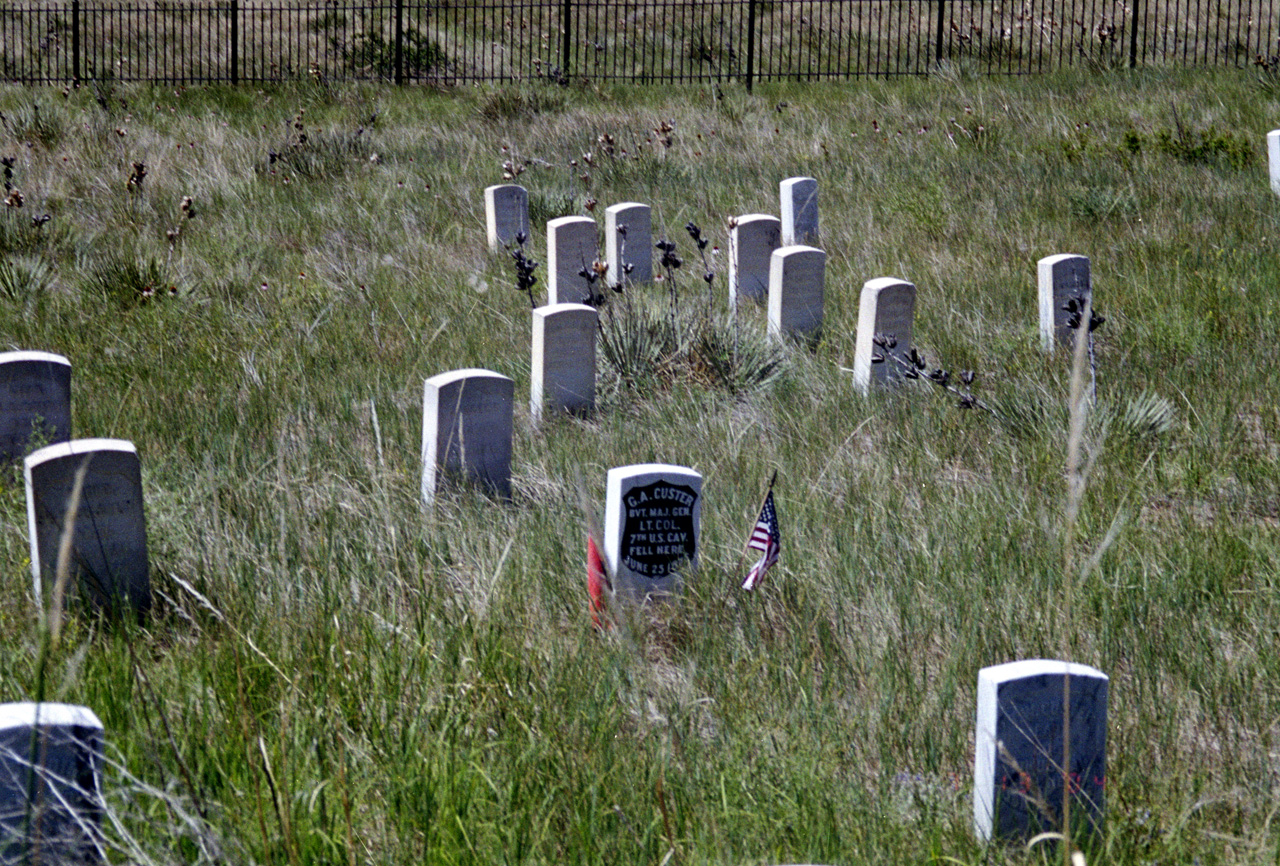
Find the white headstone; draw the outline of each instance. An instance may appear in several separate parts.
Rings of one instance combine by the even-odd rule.
[[[528,192],[523,186],[511,184],[489,186],[485,190],[486,223],[488,244],[491,251],[498,252],[516,243],[516,235],[522,233],[527,236],[530,234]]]
[[[1280,195],[1280,130],[1273,130],[1267,134],[1267,146],[1270,181],[1272,191]]]
[[[508,377],[483,369],[461,369],[432,376],[424,381],[423,472],[421,490],[423,501],[431,505],[445,479],[457,479],[480,484],[501,498],[510,499],[514,382]]]
[[[794,245],[781,247],[772,253],[768,300],[768,325],[770,334],[799,336],[808,339],[816,339],[823,322],[825,266],[826,253],[811,246]]]
[[[112,439],[82,439],[46,446],[25,457],[24,469],[32,570],[38,599],[53,589],[65,519],[77,472],[85,466],[70,551],[68,597],[81,592],[96,607],[114,608],[123,599],[139,614],[151,607],[146,527],[139,458],[132,442]]]
[[[624,279],[631,284],[652,283],[653,273],[653,249],[650,206],[644,204],[630,202],[611,205],[605,211],[605,243],[608,268],[606,278],[609,286],[618,286]],[[633,268],[630,274],[624,274],[624,264],[630,264]],[[619,233],[618,226],[626,226],[625,240]]]
[[[535,420],[540,419],[545,405],[549,403],[554,410],[577,414],[590,412],[594,407],[596,371],[596,341],[598,314],[595,308],[580,304],[558,304],[536,308],[533,312],[531,387],[531,414]]]
[[[682,576],[674,571],[680,561],[687,561],[689,569],[696,566],[701,512],[702,475],[686,467],[663,464],[640,464],[613,468],[608,471],[605,525],[605,555],[615,579],[615,591],[637,600],[650,596],[659,597],[677,595],[681,588]]]
[[[70,387],[71,366],[66,357],[46,352],[32,351],[0,352],[0,460],[16,460],[28,453],[30,443],[49,444],[66,441],[70,438],[71,424]]]
[[[819,238],[818,187],[816,179],[808,177],[792,177],[780,183],[781,224],[781,244],[785,246],[801,244],[806,245],[817,245]]]
[[[904,358],[909,355],[917,288],[913,284],[895,278],[883,277],[866,281],[861,292],[858,323],[855,346],[854,373],[854,385],[865,393],[873,382],[879,385],[902,379],[903,370],[900,364],[888,356],[890,351]],[[873,343],[876,335],[893,336],[898,342],[894,350],[882,350]],[[885,360],[879,363],[872,363],[875,354],[884,354]]]
[[[1039,317],[1042,348],[1047,351],[1053,348],[1056,341],[1069,346],[1072,330],[1067,324],[1069,315],[1065,308],[1068,301],[1073,298],[1083,301],[1091,292],[1090,260],[1086,256],[1074,254],[1060,254],[1039,259],[1037,271],[1038,277]]]
[[[103,725],[89,708],[64,703],[0,703],[0,863],[40,866],[61,866],[65,864],[95,864],[105,862],[101,825],[103,814],[101,783],[104,758]]]
[[[580,216],[568,216],[554,219],[547,223],[548,297],[548,304],[571,303],[583,303],[604,286],[593,287],[580,273],[585,268],[590,270],[598,256],[596,224],[591,218]]]
[[[767,295],[772,252],[780,246],[781,224],[778,218],[762,214],[751,214],[738,217],[730,230],[729,284],[730,306],[735,308],[740,298],[751,299],[763,304]]]
[[[1025,839],[1043,831],[1060,831],[1063,806],[1064,684],[1069,677],[1070,749],[1067,770],[1073,795],[1071,800],[1072,828],[1081,830],[1099,827],[1103,817],[1106,763],[1107,676],[1090,666],[1038,658],[982,668],[978,676],[974,798],[975,832],[980,839]]]

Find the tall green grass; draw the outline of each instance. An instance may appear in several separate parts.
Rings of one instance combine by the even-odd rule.
[[[1003,83],[963,76],[859,85],[741,90],[581,88],[433,91],[313,84],[266,90],[115,88],[110,93],[0,90],[0,155],[12,156],[25,207],[1,212],[3,344],[59,352],[72,359],[75,434],[131,438],[142,457],[157,612],[142,628],[111,625],[73,611],[43,668],[46,696],[91,706],[107,726],[109,833],[119,863],[766,863],[1039,862],[1048,852],[976,845],[969,826],[976,670],[1015,658],[1060,656],[1067,621],[1072,655],[1112,676],[1106,830],[1090,862],[1270,863],[1277,855],[1277,516],[1280,512],[1275,286],[1280,282],[1280,203],[1268,187],[1263,142],[1280,102],[1244,74],[1065,76]],[[533,425],[518,398],[512,504],[457,490],[427,511],[418,502],[422,379],[453,368],[487,366],[527,387],[530,322],[508,258],[486,252],[481,195],[510,159],[546,217],[639,199],[692,262],[682,226],[692,219],[724,251],[730,215],[775,210],[778,181],[802,173],[818,178],[827,269],[825,340],[812,352],[786,347],[776,380],[732,391],[685,372],[638,391],[604,377],[600,412]],[[628,614],[626,627],[601,637],[589,627],[577,474],[602,505],[606,469],[650,460],[688,464],[705,476],[701,568],[681,603]],[[1070,536],[1063,536],[1071,360],[1038,352],[1034,262],[1058,251],[1090,255],[1100,313],[1098,406],[1080,440],[1094,465]],[[975,392],[1016,420],[1001,424],[919,387],[859,397],[849,379],[860,284],[891,274],[919,285],[915,342],[932,360],[979,371]],[[2,700],[32,698],[42,675],[40,615],[31,591],[20,472],[0,483]],[[753,597],[737,592],[737,561],[765,480],[777,468],[783,559]],[[1063,544],[1084,564],[1108,540],[1063,607]],[[1163,399],[1175,408],[1171,430],[1143,425],[1142,399]],[[705,298],[697,274],[678,274],[690,316]],[[746,308],[737,324],[750,339],[764,333],[763,313]],[[126,187],[134,161],[148,166],[141,189]],[[665,120],[675,126],[669,148],[652,132]]]

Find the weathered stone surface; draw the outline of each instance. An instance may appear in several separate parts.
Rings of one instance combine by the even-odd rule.
[[[629,202],[612,205],[605,210],[605,245],[608,268],[606,278],[609,286],[616,286],[625,281],[630,284],[640,284],[653,282],[653,246],[650,207],[641,203]],[[626,239],[622,238],[618,230],[619,226],[626,226]],[[630,274],[624,274],[624,264],[630,264],[633,268]]]
[[[1273,130],[1267,134],[1267,147],[1270,181],[1272,191],[1280,195],[1280,130]]]
[[[531,414],[535,420],[540,419],[546,406],[550,406],[552,410],[577,414],[589,413],[594,407],[596,372],[596,341],[598,314],[593,307],[580,304],[557,304],[536,308],[533,313],[531,384]]]
[[[115,608],[122,600],[140,614],[151,608],[146,525],[138,455],[132,442],[112,439],[82,439],[46,446],[25,457],[24,468],[32,569],[38,598],[52,591],[64,522],[77,473],[83,467],[84,475],[76,511],[69,564],[71,584],[66,589],[68,597],[79,591],[96,607]]]
[[[69,440],[71,433],[71,364],[65,357],[47,352],[31,351],[0,352],[0,460],[17,460],[26,455],[33,445],[48,445]]]
[[[0,863],[39,866],[63,866],[67,864],[96,864],[105,862],[101,826],[103,814],[101,786],[104,758],[103,724],[89,708],[69,704],[24,702],[0,704]]]
[[[486,222],[488,244],[491,251],[497,252],[516,244],[516,237],[519,232],[528,237],[530,231],[528,191],[523,187],[512,183],[487,187],[485,191]]]
[[[816,338],[821,329],[824,314],[825,252],[810,246],[795,245],[781,247],[772,253],[768,299],[768,326],[771,334],[794,336],[810,339]]]
[[[855,347],[854,374],[854,386],[865,393],[873,383],[883,385],[900,380],[903,374],[902,366],[887,355],[890,351],[903,358],[909,355],[917,288],[912,284],[895,278],[883,277],[870,280],[864,284],[861,294]],[[893,336],[897,342],[896,349],[883,351],[872,342],[877,335]],[[873,364],[873,356],[878,353],[885,354],[885,361]]]
[[[591,218],[579,216],[568,216],[551,220],[547,224],[548,294],[548,304],[571,303],[581,303],[590,300],[595,290],[587,279],[580,275],[584,268],[590,270],[598,256],[596,224]]]
[[[772,252],[780,246],[781,224],[778,218],[763,214],[750,214],[738,217],[730,229],[729,286],[731,307],[736,307],[740,299],[750,299],[763,304],[767,295]]]
[[[509,499],[511,495],[511,470],[514,382],[508,377],[484,369],[461,369],[432,376],[424,381],[423,472],[421,490],[423,501],[431,505],[445,480],[458,480],[478,484],[501,498]]]
[[[1040,259],[1037,266],[1040,328],[1042,348],[1046,351],[1052,349],[1056,342],[1069,346],[1072,330],[1067,324],[1069,314],[1064,308],[1072,297],[1082,301],[1091,294],[1091,282],[1090,261],[1086,256],[1074,254],[1059,254]]]
[[[781,242],[782,246],[799,245],[815,246],[819,241],[818,184],[814,178],[806,177],[792,177],[780,183]]]

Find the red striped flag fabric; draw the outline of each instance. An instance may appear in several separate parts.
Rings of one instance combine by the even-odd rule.
[[[607,587],[609,583],[602,558],[593,538],[588,534],[587,541],[587,579],[591,613],[593,624],[597,629],[604,629],[608,627],[607,621],[603,618],[607,609]]]
[[[770,567],[778,561],[780,549],[780,533],[773,495],[771,490],[767,496],[747,546],[761,552],[760,558],[752,567],[742,585],[742,589],[750,591],[754,589]]]

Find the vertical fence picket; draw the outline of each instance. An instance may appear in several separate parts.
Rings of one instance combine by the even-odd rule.
[[[239,17],[238,0],[230,0],[228,13],[229,17],[229,75],[232,84],[239,84]]]
[[[81,79],[80,54],[80,0],[72,0],[72,21],[71,25],[72,33],[72,79],[76,86],[80,85]]]

